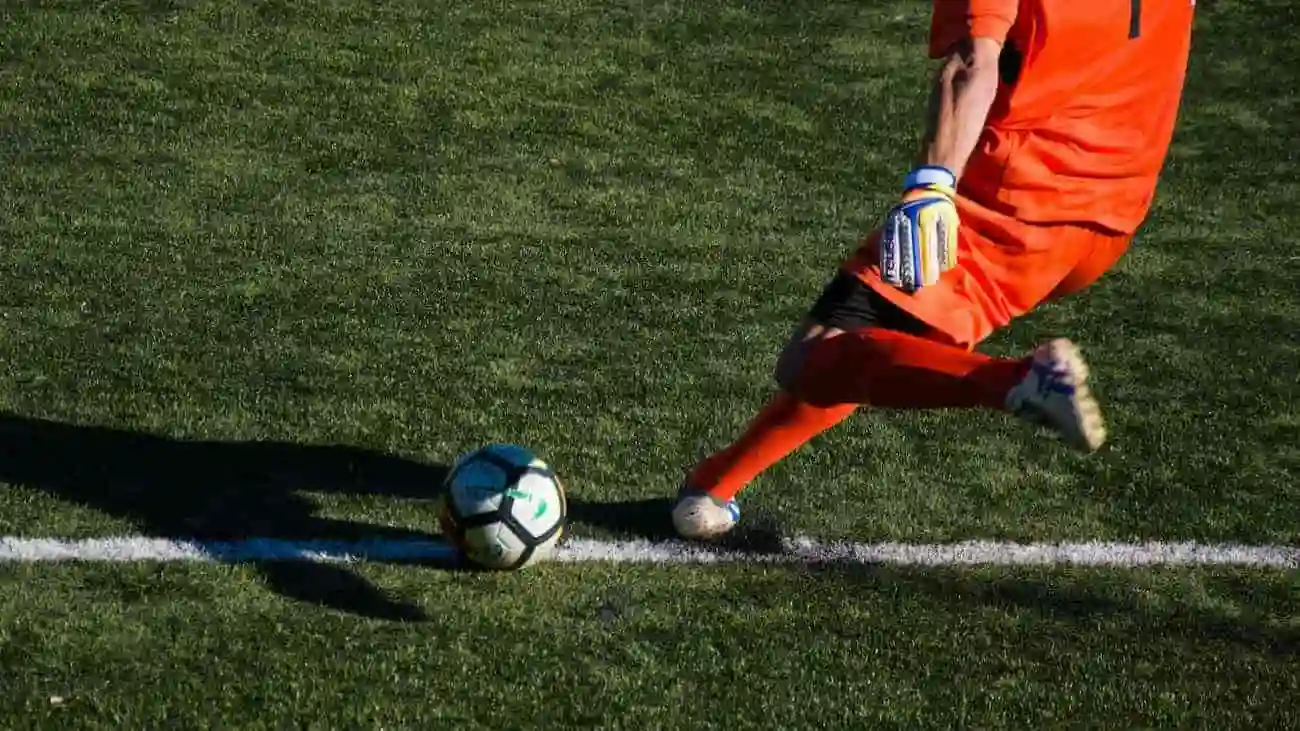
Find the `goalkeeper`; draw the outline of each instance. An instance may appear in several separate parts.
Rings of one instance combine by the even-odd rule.
[[[931,93],[928,124],[916,166],[904,178],[901,200],[842,266],[795,332],[776,363],[780,390],[732,445],[700,462],[688,475],[672,514],[677,531],[687,538],[710,538],[729,531],[740,515],[735,496],[759,473],[865,404],[879,408],[986,408],[1002,410],[1056,433],[1067,445],[1089,452],[1106,439],[1101,413],[1087,386],[1088,370],[1077,348],[1066,339],[1050,341],[1022,359],[996,359],[973,349],[990,334],[1043,302],[1085,289],[1119,260],[1149,209],[1174,129],[1189,52],[1195,0],[1093,0],[1083,3],[1048,0],[933,0],[929,53],[942,62]]]

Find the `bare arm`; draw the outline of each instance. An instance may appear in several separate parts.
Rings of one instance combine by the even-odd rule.
[[[999,58],[1002,46],[998,41],[982,37],[960,43],[950,54],[939,71],[930,97],[930,114],[920,156],[920,164],[942,166],[955,174],[958,180],[980,137],[997,92],[999,77]]]

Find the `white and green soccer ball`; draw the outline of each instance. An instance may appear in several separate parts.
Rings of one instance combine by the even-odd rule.
[[[439,513],[439,520],[443,534],[470,562],[487,569],[512,570],[522,568],[552,555],[564,531],[567,509],[563,486],[547,464],[526,448],[510,444],[492,444],[458,457],[447,477]]]

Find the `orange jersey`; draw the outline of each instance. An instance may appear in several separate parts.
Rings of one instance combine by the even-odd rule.
[[[1029,223],[1080,223],[1097,225],[1119,233],[1133,233],[1147,215],[1170,143],[1181,98],[1190,45],[1195,0],[933,0],[930,56],[944,57],[965,37],[989,37],[1004,42],[1002,82],[981,138],[962,176],[959,193],[984,206]]]

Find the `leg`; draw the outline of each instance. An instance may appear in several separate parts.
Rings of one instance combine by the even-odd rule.
[[[863,403],[885,408],[1005,408],[1025,420],[1051,427],[1080,449],[1096,449],[1104,438],[1099,409],[1086,388],[1087,368],[1069,341],[1052,341],[1025,359],[997,359],[973,352],[972,345],[1042,301],[1080,262],[1075,252],[1091,251],[1095,233],[1066,229],[1047,232],[1053,250],[997,246],[973,232],[963,232],[960,270],[911,298],[863,284],[871,264],[836,278],[792,336],[777,362],[776,375],[781,389],[732,445],[704,460],[691,470],[672,518],[679,532],[688,537],[714,537],[729,530],[739,517],[735,497],[756,476],[822,432],[839,423]],[[861,251],[873,249],[870,238]]]
[[[1025,375],[1027,361],[1000,361],[926,338],[936,331],[891,303],[850,274],[833,279],[778,358],[776,377],[781,389],[733,444],[702,461],[691,471],[673,518],[679,532],[689,537],[711,537],[728,531],[739,517],[734,497],[756,476],[821,433],[844,420],[862,403],[916,408],[954,406],[1002,406],[1008,391]],[[820,398],[824,386],[844,390],[837,398]]]
[[[932,328],[868,288],[856,277],[841,273],[832,279],[794,333],[778,358],[775,375],[777,383],[784,391],[796,390],[796,381],[811,350],[821,342],[833,339],[846,332],[874,326],[908,334],[922,336],[933,332]]]
[[[1087,385],[1088,369],[1076,346],[1062,338],[1040,346],[1028,359],[995,359],[949,347],[947,343],[974,343],[1045,301],[1085,289],[1118,261],[1129,246],[1129,236],[1078,226],[1021,227],[1010,245],[1001,245],[970,230],[963,230],[960,268],[936,285],[908,298],[883,285],[872,287],[877,295],[932,323],[936,333],[922,339],[872,326],[820,341],[803,357],[796,392],[809,404],[869,403],[880,408],[955,408],[986,407],[1007,410],[1024,420],[1052,428],[1072,447],[1086,452],[1098,449],[1106,438],[1100,410]],[[866,258],[859,259],[858,275],[873,282],[869,245]]]
[[[924,338],[877,327],[868,327],[817,342],[810,350],[793,390],[804,402],[823,407],[844,403],[869,404],[878,408],[901,409],[1004,408],[1008,392],[1026,375],[1029,365],[1028,358],[1002,359]]]

